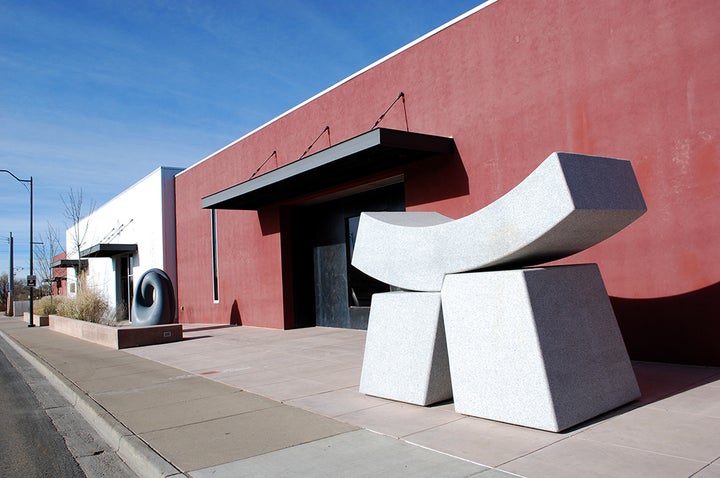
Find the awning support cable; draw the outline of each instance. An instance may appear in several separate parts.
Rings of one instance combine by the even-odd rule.
[[[383,112],[370,129],[370,132],[377,127],[387,114],[397,102],[398,100],[403,99],[403,108],[405,111],[406,129],[409,131],[407,124],[407,112],[405,108],[405,94],[401,91],[396,98],[384,112]]]
[[[273,150],[271,154],[269,156],[252,174],[249,179],[252,179],[265,165],[273,156],[275,156],[277,162],[277,154],[276,150]]]
[[[113,227],[109,233],[100,240],[101,243],[109,242],[118,236],[126,229],[129,224],[133,222],[132,217],[127,224],[120,224],[119,226]]]
[[[325,127],[315,140],[311,143],[298,159],[302,159],[310,150],[314,145],[327,130],[328,136],[328,140],[330,143],[330,128],[329,126],[325,126]]]

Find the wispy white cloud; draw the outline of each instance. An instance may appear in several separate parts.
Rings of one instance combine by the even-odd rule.
[[[83,189],[85,196],[102,204],[159,166],[188,166],[283,112],[475,5],[477,0],[428,0],[420,6],[413,0],[367,0],[363,2],[341,2],[326,0],[271,0],[260,2],[245,0],[136,0],[110,1],[0,0],[0,169],[9,169],[19,176],[35,178],[35,235],[51,223],[59,230],[66,228],[60,196],[72,188]],[[10,177],[0,177],[0,238],[11,232],[28,240],[28,193]],[[7,267],[0,239],[0,273]]]

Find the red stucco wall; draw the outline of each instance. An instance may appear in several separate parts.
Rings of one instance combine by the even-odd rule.
[[[648,213],[620,234],[564,262],[598,262],[633,358],[720,364],[716,345],[720,336],[720,221],[716,219],[720,198],[720,177],[718,92],[720,88],[720,6],[707,0],[610,1],[593,2],[522,0],[500,0],[365,72],[276,121],[176,177],[179,321],[210,322],[280,327],[293,325],[283,303],[281,238],[277,211],[219,211],[220,303],[213,305],[210,258],[210,211],[200,209],[200,198],[245,180],[276,149],[279,166],[296,159],[327,124],[332,145],[367,131],[401,90],[406,98],[391,109],[381,126],[455,137],[459,159],[438,167],[424,162],[406,171],[406,198],[409,210],[435,210],[453,217],[461,217],[495,200],[522,180],[552,151],[569,151],[631,159],[648,205]],[[330,144],[324,135],[313,150]]]
[[[67,268],[53,268],[52,271],[53,284],[52,285],[52,295],[67,295]],[[63,260],[67,258],[67,254],[63,251],[53,257],[53,262]]]

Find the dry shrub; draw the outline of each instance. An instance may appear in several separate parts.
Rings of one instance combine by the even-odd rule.
[[[68,298],[61,303],[57,308],[57,313],[63,316],[80,320],[97,323],[101,323],[105,321],[110,310],[110,308],[105,298],[98,292],[92,289],[84,288],[73,298]]]
[[[129,313],[127,305],[122,303],[115,307],[115,314],[112,315],[110,310],[108,320],[112,322],[121,321],[125,321],[129,320]],[[116,318],[112,319],[113,315]]]
[[[41,316],[47,316],[58,313],[58,308],[62,302],[68,299],[67,297],[63,296],[44,296],[34,302],[33,309],[34,314]]]

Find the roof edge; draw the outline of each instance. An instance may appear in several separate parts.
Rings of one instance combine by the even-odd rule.
[[[214,156],[233,146],[238,143],[311,102],[344,84],[416,45],[485,8],[499,1],[500,0],[488,0],[483,3],[464,13],[416,39],[363,68],[288,110],[249,132],[232,142],[210,154],[193,164],[189,166],[175,176],[180,176],[194,168]]]

